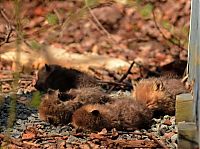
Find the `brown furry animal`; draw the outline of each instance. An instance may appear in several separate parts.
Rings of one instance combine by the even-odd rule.
[[[70,69],[57,65],[49,65],[45,64],[45,66],[41,68],[38,72],[37,80],[35,86],[36,89],[40,91],[47,91],[47,89],[52,89],[56,90],[59,89],[59,91],[63,92],[73,88],[83,87],[96,86],[96,79],[88,75],[87,74],[74,69]]]
[[[69,96],[74,97],[73,100],[76,101],[82,102],[85,103],[95,103],[104,104],[108,102],[111,102],[115,99],[112,99],[112,98],[107,95],[109,94],[107,94],[100,89],[102,88],[94,87],[85,87],[87,88],[72,89],[68,92]]]
[[[54,124],[66,124],[70,122],[71,121],[71,117],[74,111],[83,105],[81,104],[83,103],[70,101],[62,102],[58,97],[58,91],[50,91],[43,98],[38,110],[39,111],[39,115],[40,119],[48,122]]]
[[[115,103],[103,105],[97,104],[90,104],[83,106],[74,112],[73,116],[72,117],[72,123],[75,128],[82,129],[86,129],[99,131],[104,128],[108,129],[109,130],[113,128],[115,128],[118,130],[133,130],[143,128],[147,128],[149,127],[151,123],[152,115],[149,109],[144,107],[143,105],[133,100],[129,99],[119,99],[114,102]]]
[[[175,113],[175,105],[176,95],[183,93],[187,93],[188,91],[183,84],[180,79],[163,77],[159,77],[161,78],[151,78],[142,80],[136,85],[135,92],[135,96],[136,100],[144,103],[147,107],[153,111],[154,111],[155,116],[158,116],[166,114],[170,115],[174,115]]]
[[[52,90],[46,94],[42,100],[42,101],[39,108],[39,114],[41,119],[45,121],[47,121],[54,124],[60,124],[58,123],[66,124],[70,122],[71,121],[71,117],[74,111],[79,108],[84,104],[95,103],[104,104],[108,102],[112,102],[114,100],[111,98],[105,93],[98,88],[94,88],[96,87],[92,88],[72,89],[68,92],[68,97],[70,97],[72,98],[67,100],[69,101],[61,101],[58,96],[59,94],[59,92],[58,91],[54,91]]]

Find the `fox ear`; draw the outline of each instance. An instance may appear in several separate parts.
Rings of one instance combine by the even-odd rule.
[[[164,88],[163,83],[161,80],[156,80],[154,83],[153,87],[154,91],[156,91],[161,90],[159,91],[163,90],[163,86]]]
[[[51,69],[49,65],[47,64],[45,64],[45,67],[46,71],[50,71]]]
[[[94,116],[97,116],[101,113],[97,110],[94,110],[91,112]]]
[[[51,95],[55,92],[53,89],[48,89],[47,92],[50,96]]]

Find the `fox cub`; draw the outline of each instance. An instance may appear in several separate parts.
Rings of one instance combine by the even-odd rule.
[[[182,83],[180,79],[174,78],[161,77],[159,78],[150,78],[142,80],[136,85],[135,92],[134,92],[136,100],[143,103],[150,109],[153,111],[154,111],[155,115],[160,115],[161,113],[164,115],[168,114],[169,115],[174,115],[175,113],[175,105],[176,95],[183,93],[187,93],[189,92],[185,87],[183,83]]]
[[[68,91],[68,90],[72,88],[89,87],[97,86],[96,79],[91,76],[90,76],[85,73],[74,69],[70,69],[57,65],[48,65],[46,64],[38,71],[37,76],[37,80],[35,86],[36,89],[40,91],[47,91],[48,89],[52,89],[57,90],[57,89],[62,92]]]
[[[97,103],[101,104],[110,103],[114,100],[101,90],[98,88],[93,87],[95,88],[88,88],[72,89],[68,92],[66,92],[66,94],[68,98],[64,101],[60,100],[59,95],[60,95],[59,91],[51,90],[49,90],[47,94],[43,97],[39,107],[39,114],[41,119],[48,122],[55,124],[60,124],[58,123],[66,124],[70,122],[71,121],[71,117],[74,111],[81,107],[82,105],[87,104],[92,104]]]
[[[138,102],[133,100],[134,99],[117,99],[114,103],[102,105],[100,104],[91,104],[85,105],[80,108],[73,113],[72,118],[72,123],[75,128],[82,129],[94,130],[99,131],[104,128],[108,129],[109,130],[113,128],[115,128],[118,130],[132,130],[144,128],[148,128],[151,125],[152,115],[151,111],[143,105]]]

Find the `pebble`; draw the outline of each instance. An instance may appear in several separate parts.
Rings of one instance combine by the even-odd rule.
[[[172,125],[172,121],[171,123],[170,119],[166,119],[163,124],[168,125],[166,126],[171,126]]]
[[[70,135],[66,141],[67,143],[80,142],[86,142],[86,140],[78,138],[74,136]]]
[[[171,137],[176,133],[172,132],[168,132],[170,133],[165,133],[164,136],[166,139],[171,139]]]
[[[173,143],[177,143],[178,139],[178,134],[174,134],[171,138],[171,142]]]
[[[160,134],[160,135],[164,135],[167,131],[168,130],[168,126],[166,125],[161,125],[158,131]]]

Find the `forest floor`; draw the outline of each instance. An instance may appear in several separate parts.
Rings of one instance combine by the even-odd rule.
[[[5,0],[0,1],[0,79],[1,85],[0,114],[0,146],[8,145],[12,148],[177,148],[177,129],[175,123],[175,117],[165,116],[158,119],[154,119],[155,122],[150,130],[139,130],[132,132],[124,132],[113,130],[110,132],[103,130],[100,132],[89,132],[77,133],[70,125],[66,126],[54,126],[42,121],[38,117],[37,108],[32,99],[37,93],[33,86],[35,79],[35,75],[36,69],[40,68],[44,63],[57,63],[66,66],[79,68],[90,73],[100,79],[106,81],[119,82],[123,75],[127,72],[129,65],[134,64],[129,72],[128,76],[122,81],[126,84],[131,84],[135,81],[152,76],[159,76],[169,72],[180,77],[183,77],[186,65],[190,14],[190,1],[186,0],[172,0],[168,1],[162,0],[142,0],[130,2],[126,5],[112,1],[102,1],[91,4],[91,1],[76,0],[64,1],[55,0],[51,1],[37,1],[25,0],[19,4],[16,2]],[[95,65],[91,58],[87,62],[87,68],[83,69],[78,59],[73,59],[66,64],[67,59],[71,56],[59,58],[66,53],[82,55],[97,56],[102,61],[109,59],[114,59],[112,64],[113,69],[106,67],[104,63],[100,65]],[[128,87],[119,88],[118,87],[111,94],[131,94],[132,88]],[[20,60],[16,63],[17,56],[12,56],[10,52],[21,49]],[[53,57],[48,53],[49,45],[54,51]],[[123,66],[115,67],[118,61],[123,62]],[[11,98],[17,99],[15,103],[12,102]],[[25,60],[28,56],[32,60]],[[16,77],[16,70],[20,73]],[[108,83],[107,88],[112,87]],[[52,60],[57,58],[57,62]],[[16,115],[12,115],[13,110]],[[77,64],[73,62],[77,60]]]

